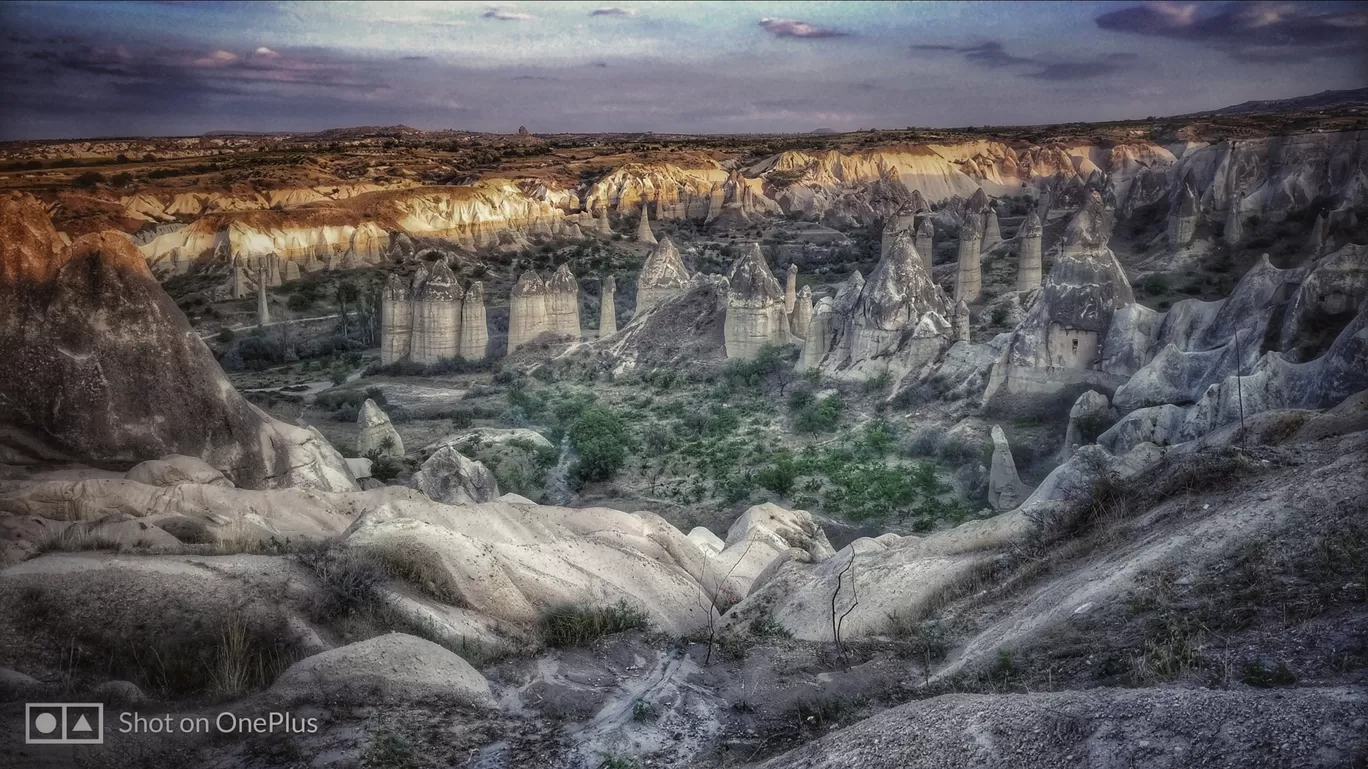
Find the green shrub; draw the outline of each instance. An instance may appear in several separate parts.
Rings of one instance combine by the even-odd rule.
[[[1287,686],[1297,682],[1297,677],[1283,662],[1279,662],[1276,667],[1270,668],[1265,665],[1262,660],[1253,660],[1244,665],[1241,681],[1247,685],[1258,688],[1269,688],[1275,686]]]
[[[611,479],[625,464],[632,443],[626,423],[615,411],[608,407],[595,404],[582,409],[579,414],[569,425],[566,431],[572,446],[579,456],[575,469],[576,476],[583,481],[602,481]]]
[[[797,478],[797,470],[792,456],[787,453],[778,457],[772,465],[761,469],[755,475],[755,480],[760,486],[781,496],[787,496],[792,489]]]
[[[650,627],[649,617],[644,611],[628,604],[624,598],[608,606],[572,605],[551,609],[542,619],[539,626],[539,637],[548,647],[562,647],[585,646],[604,636],[636,629],[644,630]]]
[[[832,432],[838,424],[845,404],[839,395],[833,394],[823,398],[802,408],[796,415],[794,421],[794,429],[798,432],[808,434],[823,434]]]

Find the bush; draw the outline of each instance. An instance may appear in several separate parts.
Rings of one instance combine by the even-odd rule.
[[[92,188],[105,181],[104,176],[98,172],[88,171],[77,176],[73,183],[77,186],[82,187]]]
[[[755,480],[760,486],[781,496],[787,496],[792,489],[797,478],[797,471],[792,455],[785,454],[778,457],[772,466],[763,468],[756,473]]]
[[[645,612],[621,600],[607,606],[573,605],[552,609],[542,618],[539,628],[539,638],[549,647],[585,646],[604,636],[636,629],[644,630],[649,628],[649,617]]]
[[[583,408],[569,425],[567,431],[571,444],[579,455],[575,470],[576,477],[583,481],[602,481],[611,479],[625,464],[631,443],[627,425],[616,412],[605,406],[594,404]]]
[[[838,424],[844,407],[843,401],[839,395],[833,394],[823,398],[802,408],[794,418],[794,429],[798,432],[808,434],[823,434],[832,432]]]

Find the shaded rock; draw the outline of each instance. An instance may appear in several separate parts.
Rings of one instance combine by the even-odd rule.
[[[390,273],[381,292],[380,356],[382,365],[388,365],[408,358],[411,348],[413,324],[413,306],[410,296],[410,287],[398,273]]]
[[[220,471],[198,458],[181,455],[169,455],[157,460],[150,460],[140,463],[129,470],[124,476],[129,480],[156,486],[170,487],[186,483],[230,486],[234,485]]]
[[[488,328],[482,281],[474,281],[468,288],[462,301],[460,328],[456,353],[466,360],[471,361],[483,360],[487,357],[488,341]]]
[[[599,338],[611,336],[617,332],[617,325],[615,301],[615,290],[616,286],[614,277],[610,275],[601,279],[600,298],[600,307]]]
[[[1076,447],[1090,443],[1095,439],[1108,420],[1110,409],[1110,404],[1106,396],[1095,391],[1090,390],[1081,394],[1070,409],[1064,444],[1060,454],[1060,461],[1067,461],[1073,454]]]
[[[960,228],[960,240],[958,254],[958,264],[954,298],[969,303],[977,302],[981,294],[982,282],[981,254],[982,230],[982,220],[975,216],[967,216]]]
[[[295,663],[277,679],[268,694],[290,702],[309,702],[317,704],[361,704],[408,702],[430,698],[483,708],[494,708],[496,704],[486,679],[462,658],[433,642],[400,633],[391,633],[320,653]]]
[[[664,237],[648,256],[643,264],[638,277],[634,317],[640,316],[644,312],[673,297],[682,295],[689,287],[690,277],[677,248],[668,237]]]
[[[547,305],[548,288],[542,278],[533,270],[523,272],[511,290],[507,350],[511,353],[549,329]]]
[[[784,293],[769,268],[758,244],[752,243],[744,247],[742,255],[734,263],[728,276],[727,309],[725,323],[726,354],[728,358],[754,358],[761,347],[767,344],[787,344],[791,341],[787,315],[784,310]]]
[[[1024,293],[1035,289],[1040,285],[1042,277],[1042,245],[1043,227],[1040,219],[1035,211],[1031,211],[1017,233],[1019,261],[1016,290]]]
[[[568,264],[562,264],[547,283],[546,307],[547,321],[547,331],[560,336],[568,336],[578,340],[581,336],[581,329],[579,313],[579,285],[574,275],[570,272]]]
[[[991,432],[993,447],[989,480],[988,499],[994,510],[1001,511],[1013,509],[1026,499],[1028,490],[1018,476],[1011,450],[1005,435],[1000,427],[995,425]]]
[[[410,485],[422,492],[435,501],[455,505],[465,505],[496,500],[499,496],[497,482],[493,474],[481,463],[465,457],[450,446],[444,446],[433,453],[411,478]]]

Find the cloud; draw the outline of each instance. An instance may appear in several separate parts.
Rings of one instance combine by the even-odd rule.
[[[811,38],[813,39],[843,37],[848,33],[832,29],[815,26],[803,21],[786,19],[763,18],[759,23],[766,31],[777,37]]]
[[[637,13],[637,9],[628,7],[609,6],[611,7],[601,7],[591,11],[590,16],[635,16]]]
[[[196,66],[201,67],[224,67],[229,66],[238,62],[240,57],[236,54],[223,50],[216,50],[206,56],[194,59],[192,63]]]
[[[522,21],[535,19],[534,15],[509,7],[496,6],[490,7],[482,14],[483,18],[493,19],[503,21]]]
[[[1128,62],[1138,60],[1138,55],[1121,52],[1082,58],[1032,57],[1014,55],[1007,52],[1003,44],[995,40],[971,45],[921,44],[910,46],[913,51],[944,52],[958,53],[968,62],[987,68],[1020,68],[1016,73],[1018,77],[1042,80],[1064,81],[1090,79],[1123,70]]]
[[[1190,41],[1218,48],[1235,57],[1250,60],[1270,60],[1293,55],[1300,57],[1335,57],[1347,55],[1362,55],[1364,38],[1368,33],[1368,12],[1361,3],[1346,4],[1330,9],[1309,4],[1274,2],[1231,2],[1220,5],[1188,3],[1159,2],[1133,6],[1103,13],[1094,20],[1098,28],[1109,31]]]

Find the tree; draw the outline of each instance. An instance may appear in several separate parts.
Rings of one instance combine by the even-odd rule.
[[[339,305],[341,320],[342,332],[345,336],[348,332],[348,304],[356,302],[359,296],[359,290],[350,280],[345,280],[338,283],[335,290],[335,297]]]
[[[581,480],[588,481],[610,480],[625,464],[631,444],[630,436],[625,421],[610,408],[596,404],[591,404],[582,409],[579,415],[571,422],[567,431],[571,444],[580,456],[575,471]]]

